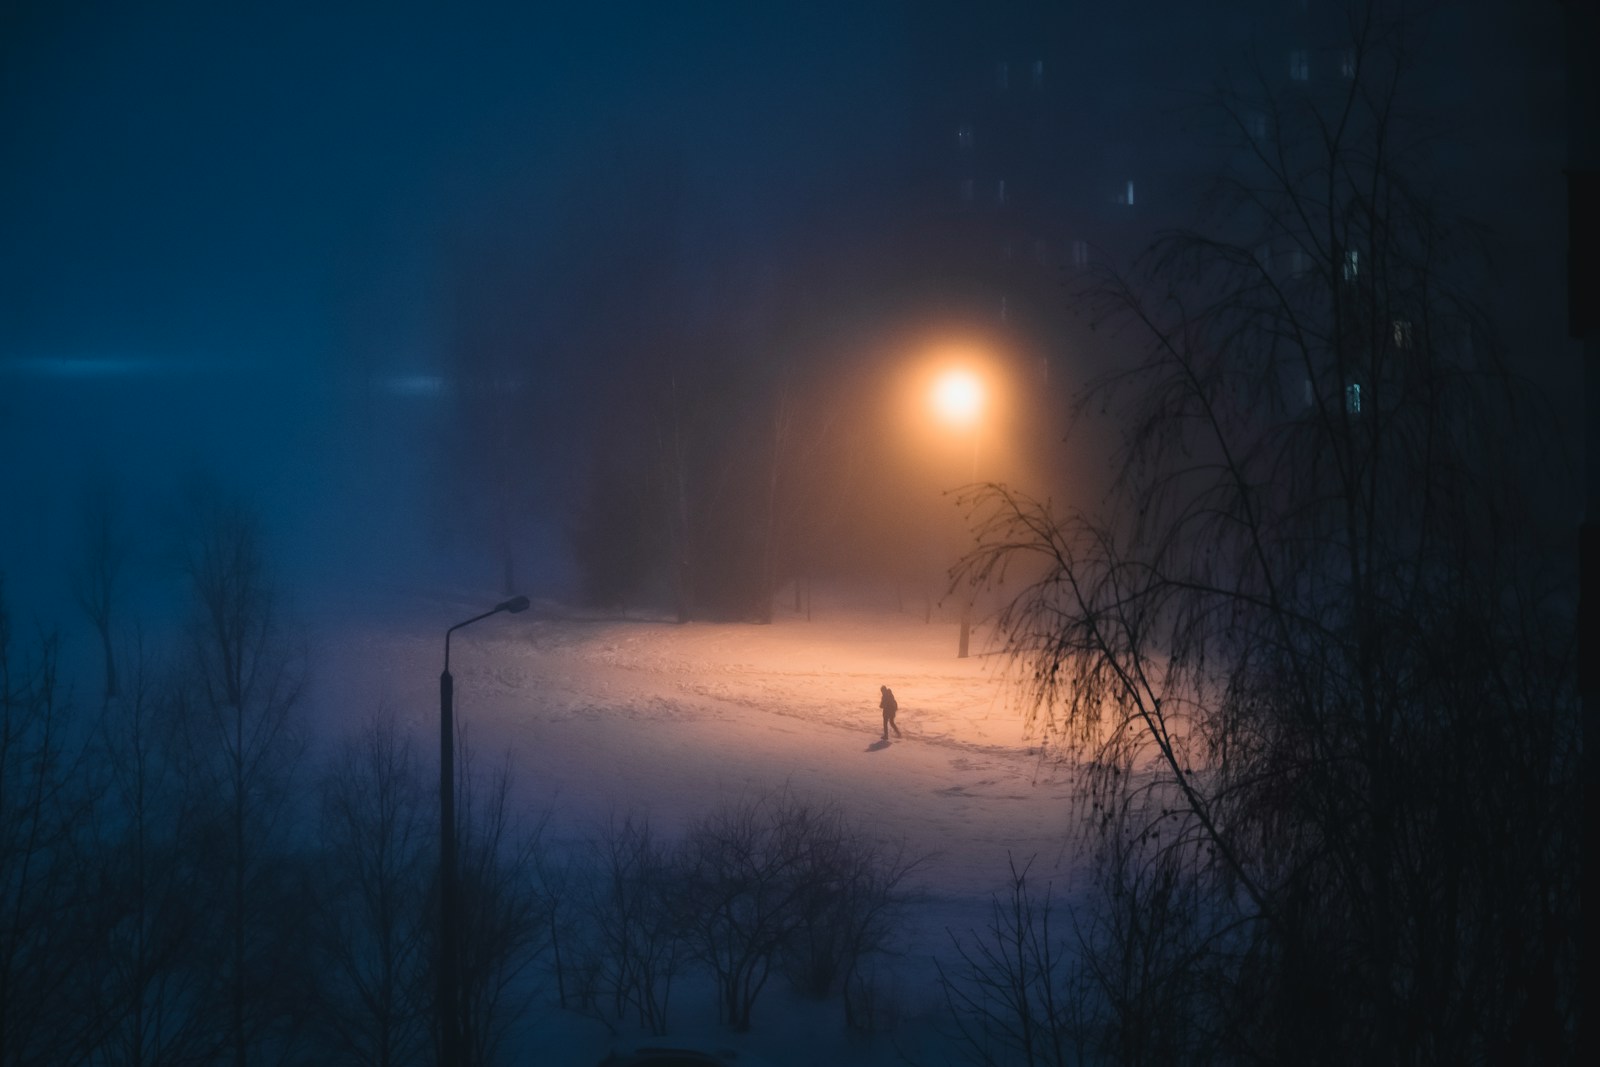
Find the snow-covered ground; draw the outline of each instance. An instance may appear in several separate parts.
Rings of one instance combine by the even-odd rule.
[[[539,603],[526,614],[493,616],[455,634],[450,645],[456,714],[479,761],[509,752],[523,802],[551,810],[554,833],[581,835],[613,813],[642,812],[669,834],[722,799],[787,785],[804,794],[836,800],[871,832],[927,858],[914,883],[919,895],[891,981],[904,1021],[899,1040],[920,1043],[941,1006],[931,956],[951,957],[949,933],[983,927],[991,894],[1006,882],[1009,858],[1034,859],[1033,876],[1068,893],[1077,857],[1070,818],[1071,768],[1046,757],[1024,729],[1024,718],[987,628],[974,631],[971,658],[957,659],[957,622],[897,611],[893,596],[857,592],[814,597],[810,620],[782,611],[771,625],[676,623],[659,619],[583,617]],[[318,668],[311,707],[327,729],[386,708],[428,742],[437,736],[439,675],[444,630],[494,602],[434,594],[345,609],[316,634]],[[756,1006],[753,1047],[779,1064],[879,1062],[891,1051],[889,1040],[870,1051],[844,1041],[838,1007],[794,1004],[776,981]],[[578,1062],[606,1045],[605,1035],[568,1020],[546,1020],[544,1033],[564,1032]],[[879,684],[895,689],[903,738],[880,741]],[[689,1031],[709,1031],[715,1018],[691,997],[676,1005],[673,1016]]]

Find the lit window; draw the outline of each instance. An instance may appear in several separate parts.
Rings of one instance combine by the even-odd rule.
[[[996,187],[996,203],[1003,206],[1006,202],[1006,181],[1003,179],[998,179]]]
[[[1362,407],[1361,387],[1359,383],[1351,383],[1346,386],[1345,393],[1345,404],[1347,413],[1353,415],[1361,415]]]
[[[1113,202],[1119,205],[1128,206],[1133,205],[1135,200],[1134,191],[1134,182],[1130,179],[1125,184],[1124,189],[1113,198]]]
[[[1304,82],[1309,80],[1309,53],[1303,49],[1297,49],[1290,52],[1289,61],[1289,72],[1292,80]]]
[[[999,90],[1004,91],[1008,89],[1009,81],[1009,64],[1006,62],[1001,62],[997,64],[996,73],[996,83]]]
[[[1086,241],[1080,240],[1073,240],[1071,247],[1072,262],[1074,267],[1085,268],[1089,265],[1090,259],[1089,247]]]
[[[961,149],[970,149],[974,147],[974,128],[971,122],[962,122],[958,128],[958,144]]]
[[[1290,254],[1290,273],[1297,278],[1309,272],[1311,267],[1310,255],[1303,249],[1296,248]]]
[[[1031,74],[1032,86],[1034,90],[1042,90],[1044,74],[1044,65],[1042,60],[1035,60],[1032,65]]]
[[[1398,349],[1407,350],[1411,348],[1413,343],[1413,326],[1410,320],[1397,319],[1392,322],[1392,334],[1394,346]]]
[[[1313,406],[1315,402],[1315,397],[1312,379],[1308,378],[1303,381],[1303,405],[1308,408]]]
[[[1356,59],[1355,52],[1349,48],[1341,52],[1340,69],[1341,76],[1346,79],[1354,79],[1356,72]]]
[[[1353,281],[1358,277],[1360,267],[1359,254],[1358,250],[1347,250],[1344,255],[1343,262],[1343,280],[1348,281]]]

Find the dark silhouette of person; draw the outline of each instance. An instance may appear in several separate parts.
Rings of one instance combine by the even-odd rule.
[[[879,706],[882,710],[883,718],[883,739],[888,740],[889,731],[892,727],[897,738],[903,737],[895,722],[895,717],[898,705],[892,690],[886,686],[880,686],[881,697]]]

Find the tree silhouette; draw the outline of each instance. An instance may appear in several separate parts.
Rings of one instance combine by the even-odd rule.
[[[90,482],[85,491],[82,506],[83,549],[81,563],[74,577],[74,593],[80,606],[93,625],[101,644],[105,667],[104,698],[107,703],[118,695],[119,684],[114,651],[113,614],[129,552],[129,545],[122,524],[119,499],[114,484],[103,478]]]
[[[275,852],[293,814],[288,784],[304,744],[293,717],[304,677],[304,656],[282,624],[256,521],[239,505],[215,502],[204,509],[187,550],[185,571],[191,598],[188,657],[180,710],[182,739],[197,803],[201,797],[211,818],[198,840],[213,840],[219,847],[209,858],[217,863],[226,894],[223,919],[228,1043],[235,1063],[242,1067],[268,1023],[261,1015],[269,1001],[261,994],[279,978],[272,969],[286,958],[275,950],[267,917],[278,915],[286,904]]]
[[[975,583],[1026,577],[999,618],[1043,728],[1086,764],[1084,825],[1103,840],[1126,835],[1143,847],[1123,859],[1175,873],[1202,901],[1193,912],[1242,934],[1205,962],[1224,993],[1216,1047],[1242,1057],[1320,1062],[1570,1058],[1575,1021],[1581,802],[1570,575],[1539,527],[1557,476],[1538,398],[1508,370],[1481,309],[1482,273],[1456,224],[1424,184],[1419,132],[1406,120],[1411,28],[1373,4],[1353,19],[1347,79],[1330,92],[1276,90],[1223,100],[1242,150],[1222,184],[1214,228],[1163,235],[1127,274],[1102,274],[1089,299],[1144,348],[1138,360],[1090,388],[1084,404],[1116,413],[1126,428],[1124,460],[1108,508],[1094,514],[993,486],[974,497],[980,542],[960,574]]]
[[[318,888],[312,922],[318,959],[316,1008],[329,1046],[345,1062],[387,1067],[424,1062],[430,1054],[431,931],[435,913],[428,892],[437,864],[433,797],[411,738],[399,731],[392,719],[378,717],[342,744],[326,767],[320,785]]]
[[[44,1064],[81,1061],[106,1033],[110,1017],[99,1010],[95,978],[109,910],[101,907],[92,863],[95,796],[84,747],[58,683],[58,646],[54,635],[44,635],[30,648],[19,647],[12,639],[10,616],[0,595],[0,1065]]]

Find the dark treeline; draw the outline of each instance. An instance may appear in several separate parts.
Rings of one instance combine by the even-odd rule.
[[[314,759],[298,712],[309,663],[280,604],[255,522],[240,507],[205,507],[181,560],[189,612],[177,640],[162,645],[113,629],[100,678],[66,670],[54,634],[20,634],[0,601],[0,1064],[430,1063],[435,1059],[438,840],[436,771],[430,755],[380,715]],[[578,840],[551,841],[545,815],[515,805],[510,767],[484,768],[470,750],[463,756],[457,809],[462,917],[459,1006],[469,1063],[500,1063],[538,1013],[566,1007],[621,1029],[668,1030],[675,984],[691,977],[714,989],[719,1018],[734,1029],[750,1029],[758,997],[777,978],[807,997],[840,999],[846,1025],[865,1032],[880,1024],[873,961],[892,949],[914,861],[852,824],[837,806],[783,790],[726,801],[669,838],[640,818],[619,818]],[[103,580],[82,606],[97,627],[119,603],[117,527],[91,524],[83,572]]]

